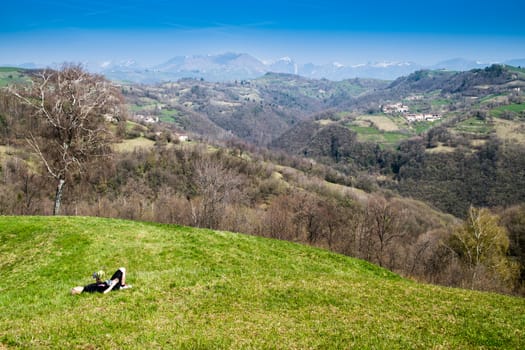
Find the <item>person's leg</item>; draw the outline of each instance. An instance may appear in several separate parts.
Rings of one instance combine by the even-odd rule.
[[[110,280],[113,282],[114,281],[116,281],[116,283],[114,287],[115,290],[120,288],[121,284],[122,276],[122,271],[119,269],[112,275]]]
[[[119,272],[120,270],[122,274],[120,281],[121,286],[125,286],[126,284],[126,269],[124,267],[120,267],[122,268],[119,268]]]
[[[74,286],[71,290],[71,294],[73,295],[80,294],[83,292],[84,288],[85,287],[79,286],[75,287]]]
[[[115,286],[116,288],[117,289],[126,284],[126,269],[123,267],[121,267],[112,275],[111,280],[113,280],[118,279],[119,283]]]
[[[125,289],[132,288],[132,286],[126,283],[126,269],[123,267],[122,267],[118,270],[122,272],[121,279],[121,283],[120,288]]]

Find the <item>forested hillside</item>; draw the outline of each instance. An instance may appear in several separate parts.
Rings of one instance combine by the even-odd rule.
[[[151,86],[123,85],[123,93],[130,105],[131,112],[137,119],[153,118],[168,125],[173,125],[186,131],[221,139],[236,137],[259,146],[267,145],[277,136],[300,121],[311,119],[311,115],[325,110],[342,103],[348,103],[358,96],[379,87],[387,85],[382,81],[356,79],[338,82],[323,80],[312,80],[290,75],[270,73],[259,79],[229,83],[215,83],[198,80],[188,79]]]

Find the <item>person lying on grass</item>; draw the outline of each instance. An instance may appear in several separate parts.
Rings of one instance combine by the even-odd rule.
[[[80,293],[85,292],[91,293],[98,292],[105,294],[113,290],[117,290],[122,289],[131,288],[131,286],[126,284],[126,269],[123,267],[121,267],[113,274],[109,280],[104,280],[105,272],[101,270],[93,273],[93,278],[96,279],[96,282],[85,286],[78,286],[71,289],[71,294],[75,295]]]

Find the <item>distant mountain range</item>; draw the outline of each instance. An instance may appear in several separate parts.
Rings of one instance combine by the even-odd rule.
[[[270,72],[293,74],[315,79],[325,79],[337,81],[354,78],[370,78],[388,80],[393,80],[401,76],[405,76],[420,69],[438,69],[456,71],[464,71],[476,68],[483,68],[494,63],[501,63],[516,66],[525,66],[525,59],[516,59],[503,62],[481,62],[457,58],[443,61],[431,66],[426,66],[411,62],[371,62],[354,65],[346,65],[335,62],[329,64],[319,65],[311,63],[305,64],[299,64],[289,57],[284,57],[274,62],[264,62],[246,53],[226,53],[217,55],[178,56],[158,65],[145,67],[132,60],[116,62],[110,61],[96,63],[90,62],[84,63],[88,70],[102,74],[110,79],[138,83],[153,83],[178,80],[182,78],[188,78],[203,79],[209,81],[228,81],[254,79]],[[24,68],[36,68],[36,64],[28,63],[16,66]]]

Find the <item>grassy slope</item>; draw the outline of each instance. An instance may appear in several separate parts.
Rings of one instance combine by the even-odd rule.
[[[241,235],[173,226],[94,218],[0,217],[0,347],[41,348],[254,348],[311,348],[525,348],[525,300],[498,295],[443,288],[411,282],[364,262],[296,244]],[[134,289],[104,294],[69,296],[69,287],[90,282],[89,275],[103,265],[112,270],[122,265],[128,268],[128,278]]]
[[[131,152],[135,149],[137,148],[141,148],[148,149],[153,147],[155,143],[156,142],[141,136],[133,139],[128,139],[122,141],[122,142],[114,144],[114,149],[119,152]]]
[[[11,84],[17,84],[26,82],[30,81],[23,69],[8,67],[0,67],[0,88],[7,86]]]

